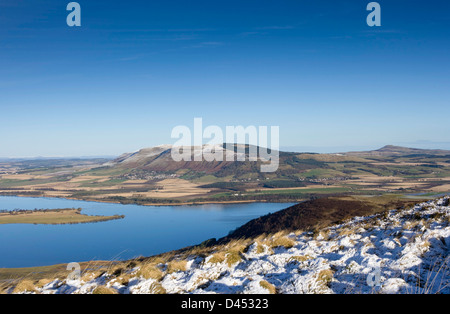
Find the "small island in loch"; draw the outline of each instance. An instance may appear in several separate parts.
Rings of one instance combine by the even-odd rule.
[[[80,208],[67,208],[63,209],[47,209],[25,210],[4,211],[0,211],[0,224],[54,224],[52,225],[61,224],[74,224],[98,222],[120,219],[124,219],[125,215],[101,216],[90,216],[81,213],[82,209]]]

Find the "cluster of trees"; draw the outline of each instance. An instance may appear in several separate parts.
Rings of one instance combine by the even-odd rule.
[[[215,196],[214,198],[200,199],[195,199],[191,201],[195,202],[216,201],[222,202],[234,201],[253,201],[281,203],[284,202],[296,202],[303,199],[309,198],[312,196],[308,194],[298,194],[300,193],[292,194],[277,194],[272,194],[248,195],[244,194],[232,195],[227,195]]]
[[[155,204],[174,204],[181,203],[181,201],[180,200],[170,199],[154,198],[132,197],[115,196],[111,196],[104,199],[108,201],[118,202],[122,204],[135,204],[139,205],[152,203]]]
[[[11,215],[26,214],[37,212],[43,212],[41,213],[50,212],[59,212],[69,210],[76,210],[80,213],[82,209],[80,208],[74,209],[76,208],[65,208],[63,209],[39,209],[27,210],[23,209],[5,210],[0,210],[0,213],[4,213],[3,214],[7,213]]]
[[[292,180],[272,180],[264,182],[263,187],[270,188],[288,188],[301,187],[305,187],[306,185],[304,182]]]
[[[16,191],[11,190],[10,192],[0,192],[0,196],[18,196],[16,195],[25,196],[34,196],[38,197],[40,196],[44,196],[44,193],[41,191],[21,191],[17,189],[14,190]],[[5,190],[4,188],[3,190]]]
[[[238,182],[215,182],[217,183],[213,183],[200,186],[202,188],[208,188],[206,189],[214,188],[226,190],[239,191],[243,191],[245,190],[245,186],[244,183]]]

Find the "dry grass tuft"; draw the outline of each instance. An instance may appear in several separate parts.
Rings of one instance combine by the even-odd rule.
[[[217,264],[224,262],[226,258],[225,253],[226,252],[218,252],[214,254],[213,254],[211,258],[207,261],[210,263]]]
[[[150,264],[145,264],[141,266],[141,267],[137,273],[137,276],[140,276],[148,280],[149,279],[154,279],[158,281],[160,281],[164,276],[164,274],[156,265],[148,263]]]
[[[163,286],[159,283],[152,283],[150,287],[150,294],[167,294],[167,292]]]
[[[312,257],[308,255],[303,255],[305,256],[294,256],[290,257],[289,262],[294,261],[301,262],[299,263],[307,261],[311,259],[312,259]]]
[[[315,230],[313,234],[313,239],[317,240],[320,239],[325,240],[325,241],[330,239],[330,231],[328,230]]]
[[[104,271],[92,271],[88,272],[84,272],[82,276],[81,277],[81,281],[86,282],[88,282],[95,279],[99,277],[103,274],[104,274]]]
[[[265,253],[266,250],[264,245],[260,243],[257,243],[256,252],[256,254],[261,254]]]
[[[270,294],[276,294],[277,292],[277,290],[275,286],[264,280],[261,280],[263,281],[259,281],[261,282],[259,283],[261,287],[269,291]]]
[[[239,251],[234,250],[230,250],[226,255],[227,264],[230,268],[231,267],[235,264],[236,264],[240,263],[243,259],[242,253]]]
[[[174,261],[170,261],[167,265],[167,273],[169,274],[177,272],[186,271],[187,267],[187,261],[183,260],[178,261],[176,260],[172,260]]]
[[[295,241],[285,236],[281,236],[283,237],[278,237],[274,238],[271,242],[271,246],[272,248],[283,247],[287,249],[291,248],[295,245]]]
[[[116,278],[116,282],[121,285],[123,286],[127,286],[129,283],[129,281],[134,277],[130,274],[123,274]]]
[[[111,288],[106,287],[101,285],[102,286],[97,286],[92,292],[92,294],[118,294],[117,291]]]
[[[0,281],[0,295],[5,294],[7,294],[9,290],[10,286],[9,288],[8,284],[2,283]]]
[[[421,222],[416,220],[417,221],[406,221],[403,225],[403,229],[406,230],[411,230],[417,228],[419,225],[420,227]]]
[[[427,240],[424,241],[424,242],[419,245],[419,248],[424,252],[428,251],[430,249],[431,243]]]
[[[353,228],[345,227],[340,229],[339,234],[338,236],[341,237],[352,235],[356,233],[356,228]]]
[[[171,254],[165,254],[163,255],[152,257],[148,260],[148,262],[156,265],[161,264],[165,264],[169,262],[174,256]]]
[[[15,287],[13,291],[14,294],[18,293],[31,292],[36,292],[36,288],[33,282],[33,281],[24,279],[26,280],[24,280],[20,281]]]
[[[323,285],[324,286],[328,287],[330,284],[333,278],[334,273],[332,270],[328,269],[318,272],[317,281]]]
[[[38,281],[35,285],[35,287],[39,288],[43,288],[46,285],[53,281],[54,280],[48,279],[42,279]]]

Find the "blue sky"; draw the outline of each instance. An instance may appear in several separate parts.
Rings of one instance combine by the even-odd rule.
[[[450,149],[450,125],[447,118],[450,113],[450,4],[446,1],[411,1],[401,0],[379,1],[382,12],[382,27],[367,27],[367,0],[268,1],[262,0],[155,1],[78,1],[81,7],[81,27],[68,27],[66,23],[68,0],[0,1],[0,157],[116,155],[145,147],[176,142],[170,138],[172,128],[178,125],[192,126],[195,117],[202,117],[204,125],[280,126],[280,145],[285,148],[323,152],[378,148],[387,144]]]

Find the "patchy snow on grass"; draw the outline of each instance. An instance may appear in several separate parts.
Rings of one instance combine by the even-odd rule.
[[[419,204],[411,208],[394,210],[386,213],[365,217],[357,217],[345,222],[324,229],[319,235],[307,232],[296,235],[292,233],[286,237],[293,242],[286,246],[270,246],[275,241],[271,238],[253,243],[242,251],[236,250],[222,253],[221,258],[211,255],[206,257],[192,256],[187,260],[185,269],[167,272],[159,279],[147,279],[138,276],[139,266],[129,272],[129,279],[122,284],[113,275],[105,274],[89,281],[70,285],[63,281],[57,280],[35,290],[39,293],[92,293],[97,286],[105,286],[121,293],[143,294],[154,293],[187,293],[200,294],[211,293],[242,294],[279,293],[289,294],[308,293],[333,294],[369,293],[450,293],[449,259],[450,241],[450,213],[449,198],[444,198]]]

